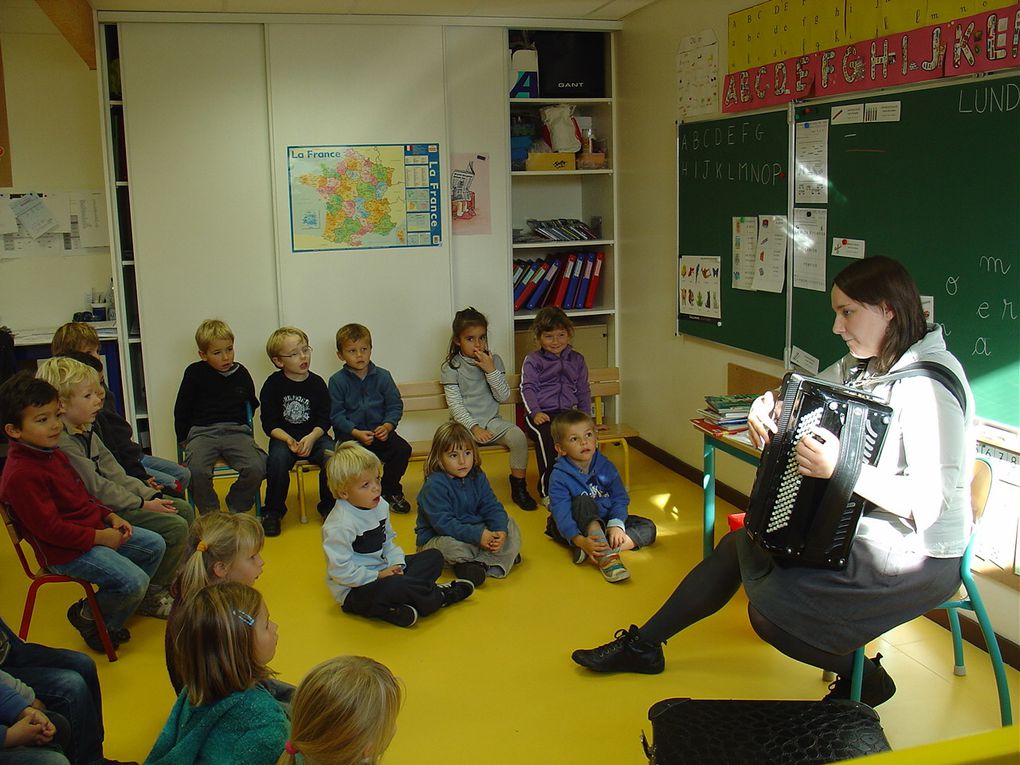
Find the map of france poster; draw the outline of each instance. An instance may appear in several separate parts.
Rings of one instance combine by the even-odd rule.
[[[291,247],[293,252],[404,247],[439,246],[442,241],[440,206],[441,181],[438,144],[408,144],[288,146],[288,179],[291,223]]]

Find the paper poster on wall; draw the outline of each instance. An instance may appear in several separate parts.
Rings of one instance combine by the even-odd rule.
[[[865,256],[865,240],[839,237],[833,237],[832,242],[831,254],[835,257],[841,257],[857,259],[863,259]]]
[[[755,290],[778,293],[782,291],[785,278],[785,260],[788,238],[788,224],[786,215],[760,215],[759,219],[755,261]]]
[[[825,252],[827,210],[814,208],[794,208],[794,287],[824,292],[827,290]]]
[[[442,243],[440,205],[441,180],[438,144],[407,144],[287,146],[292,252],[335,250],[438,246]]]
[[[104,248],[109,243],[103,194],[97,191],[67,192],[12,192],[0,194],[0,258],[7,259],[40,255],[84,255],[95,254],[90,248]]]
[[[828,140],[828,128],[829,124],[827,120],[801,122],[796,125],[795,162],[796,166],[795,183],[795,204],[827,204],[828,171],[827,166]]]
[[[676,57],[677,97],[677,114],[679,121],[694,115],[712,113],[718,109],[719,83],[718,43],[714,30],[708,29],[696,34],[684,37],[678,46]]]
[[[731,287],[735,289],[748,290],[755,290],[755,259],[758,229],[758,221],[757,216],[734,216],[732,220],[732,268]]]
[[[714,322],[721,326],[720,285],[720,277],[721,257],[680,256],[679,294],[678,299],[679,307],[678,314],[679,318]]]
[[[451,206],[452,234],[457,235],[472,235],[491,234],[489,155],[480,153],[453,153],[451,157],[452,170],[451,177]]]

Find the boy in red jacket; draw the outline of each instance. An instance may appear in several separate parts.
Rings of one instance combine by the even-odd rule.
[[[115,647],[131,638],[123,623],[132,615],[147,590],[150,577],[159,565],[166,547],[161,536],[145,529],[135,528],[90,496],[65,455],[55,447],[62,431],[57,390],[48,383],[23,372],[13,376],[0,387],[0,420],[11,444],[0,482],[0,501],[8,506],[24,532],[35,539],[40,564],[50,571],[91,581],[99,585],[97,600]],[[104,651],[92,615],[84,600],[71,605],[67,617],[92,650]]]

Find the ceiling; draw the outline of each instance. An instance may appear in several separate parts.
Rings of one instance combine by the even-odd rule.
[[[579,19],[597,21],[618,21],[637,10],[651,4],[655,0],[88,0],[93,8],[103,11],[142,11],[283,14],[336,14],[437,16],[522,19]]]

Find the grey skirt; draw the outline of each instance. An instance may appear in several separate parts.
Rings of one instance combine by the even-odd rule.
[[[742,580],[750,602],[768,620],[808,644],[835,655],[846,655],[898,625],[911,620],[936,607],[955,593],[960,586],[960,558],[935,558],[920,554],[904,555],[877,546],[867,539],[858,538],[852,548],[846,568],[840,571],[801,567],[783,567],[749,538],[744,530],[738,530],[738,553]]]

